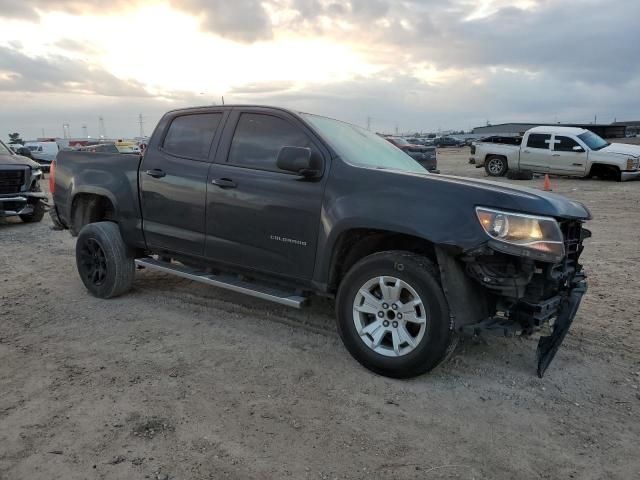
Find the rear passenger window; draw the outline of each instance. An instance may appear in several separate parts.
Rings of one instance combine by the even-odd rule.
[[[579,145],[575,140],[569,137],[561,136],[555,136],[554,149],[555,151],[559,151],[572,152],[574,147]]]
[[[549,149],[550,145],[551,135],[549,134],[530,134],[527,143],[527,147],[532,148],[545,149]]]
[[[174,119],[164,140],[163,147],[166,152],[173,155],[190,158],[198,160],[207,160],[213,139],[222,117],[222,113],[212,113],[208,114],[197,114],[181,116]]]
[[[240,117],[233,139],[229,154],[228,163],[239,166],[264,170],[283,171],[278,169],[276,164],[279,151],[283,146],[312,147],[311,141],[301,129],[280,118],[271,115],[243,113]]]

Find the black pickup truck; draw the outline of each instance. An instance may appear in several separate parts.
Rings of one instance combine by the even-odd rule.
[[[449,355],[460,335],[529,335],[552,322],[551,334],[541,337],[538,348],[538,374],[542,376],[568,331],[587,286],[579,259],[588,231],[581,226],[591,215],[584,205],[543,191],[431,173],[385,140],[361,128],[329,118],[277,108],[257,106],[228,106],[185,109],[167,113],[157,126],[144,156],[61,151],[52,169],[53,220],[78,236],[76,248],[77,269],[86,288],[96,297],[111,298],[131,289],[136,265],[176,275],[299,308],[314,294],[335,298],[338,331],[349,352],[368,369],[391,377],[411,377],[433,369]]]

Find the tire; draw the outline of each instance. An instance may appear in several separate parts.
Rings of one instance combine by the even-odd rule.
[[[484,166],[486,172],[489,176],[498,177],[504,176],[508,170],[508,166],[507,159],[501,156],[491,155],[486,158]]]
[[[457,338],[452,329],[448,306],[433,263],[425,257],[405,251],[388,251],[370,255],[361,260],[349,270],[340,284],[336,304],[336,314],[338,331],[345,346],[351,355],[366,368],[376,373],[393,378],[407,378],[417,376],[432,370],[447,358],[455,346]],[[380,277],[387,290],[387,296],[381,296]],[[410,308],[409,303],[416,300],[422,303]],[[374,299],[363,296],[362,291],[368,292]],[[400,292],[399,301],[394,301],[397,296],[393,292]],[[357,329],[368,330],[361,336]],[[412,338],[413,346],[407,340],[407,334]],[[408,320],[409,316],[416,321]]]
[[[37,201],[33,206],[34,209],[32,213],[20,215],[21,220],[26,223],[34,223],[42,221],[45,213],[45,204],[41,201]]]
[[[135,271],[134,255],[132,250],[123,242],[118,225],[112,222],[99,222],[89,224],[83,227],[78,236],[76,246],[76,261],[79,274],[87,290],[95,297],[106,299],[116,297],[125,293],[131,289],[133,283]]]

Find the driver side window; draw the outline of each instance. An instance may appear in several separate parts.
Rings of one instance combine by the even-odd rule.
[[[555,136],[554,143],[554,150],[557,151],[569,152],[573,152],[573,148],[580,145],[573,139],[569,137],[563,136]]]

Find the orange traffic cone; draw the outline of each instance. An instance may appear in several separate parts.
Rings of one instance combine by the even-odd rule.
[[[543,191],[549,191],[553,190],[551,188],[550,179],[548,174],[545,174],[544,181]]]

